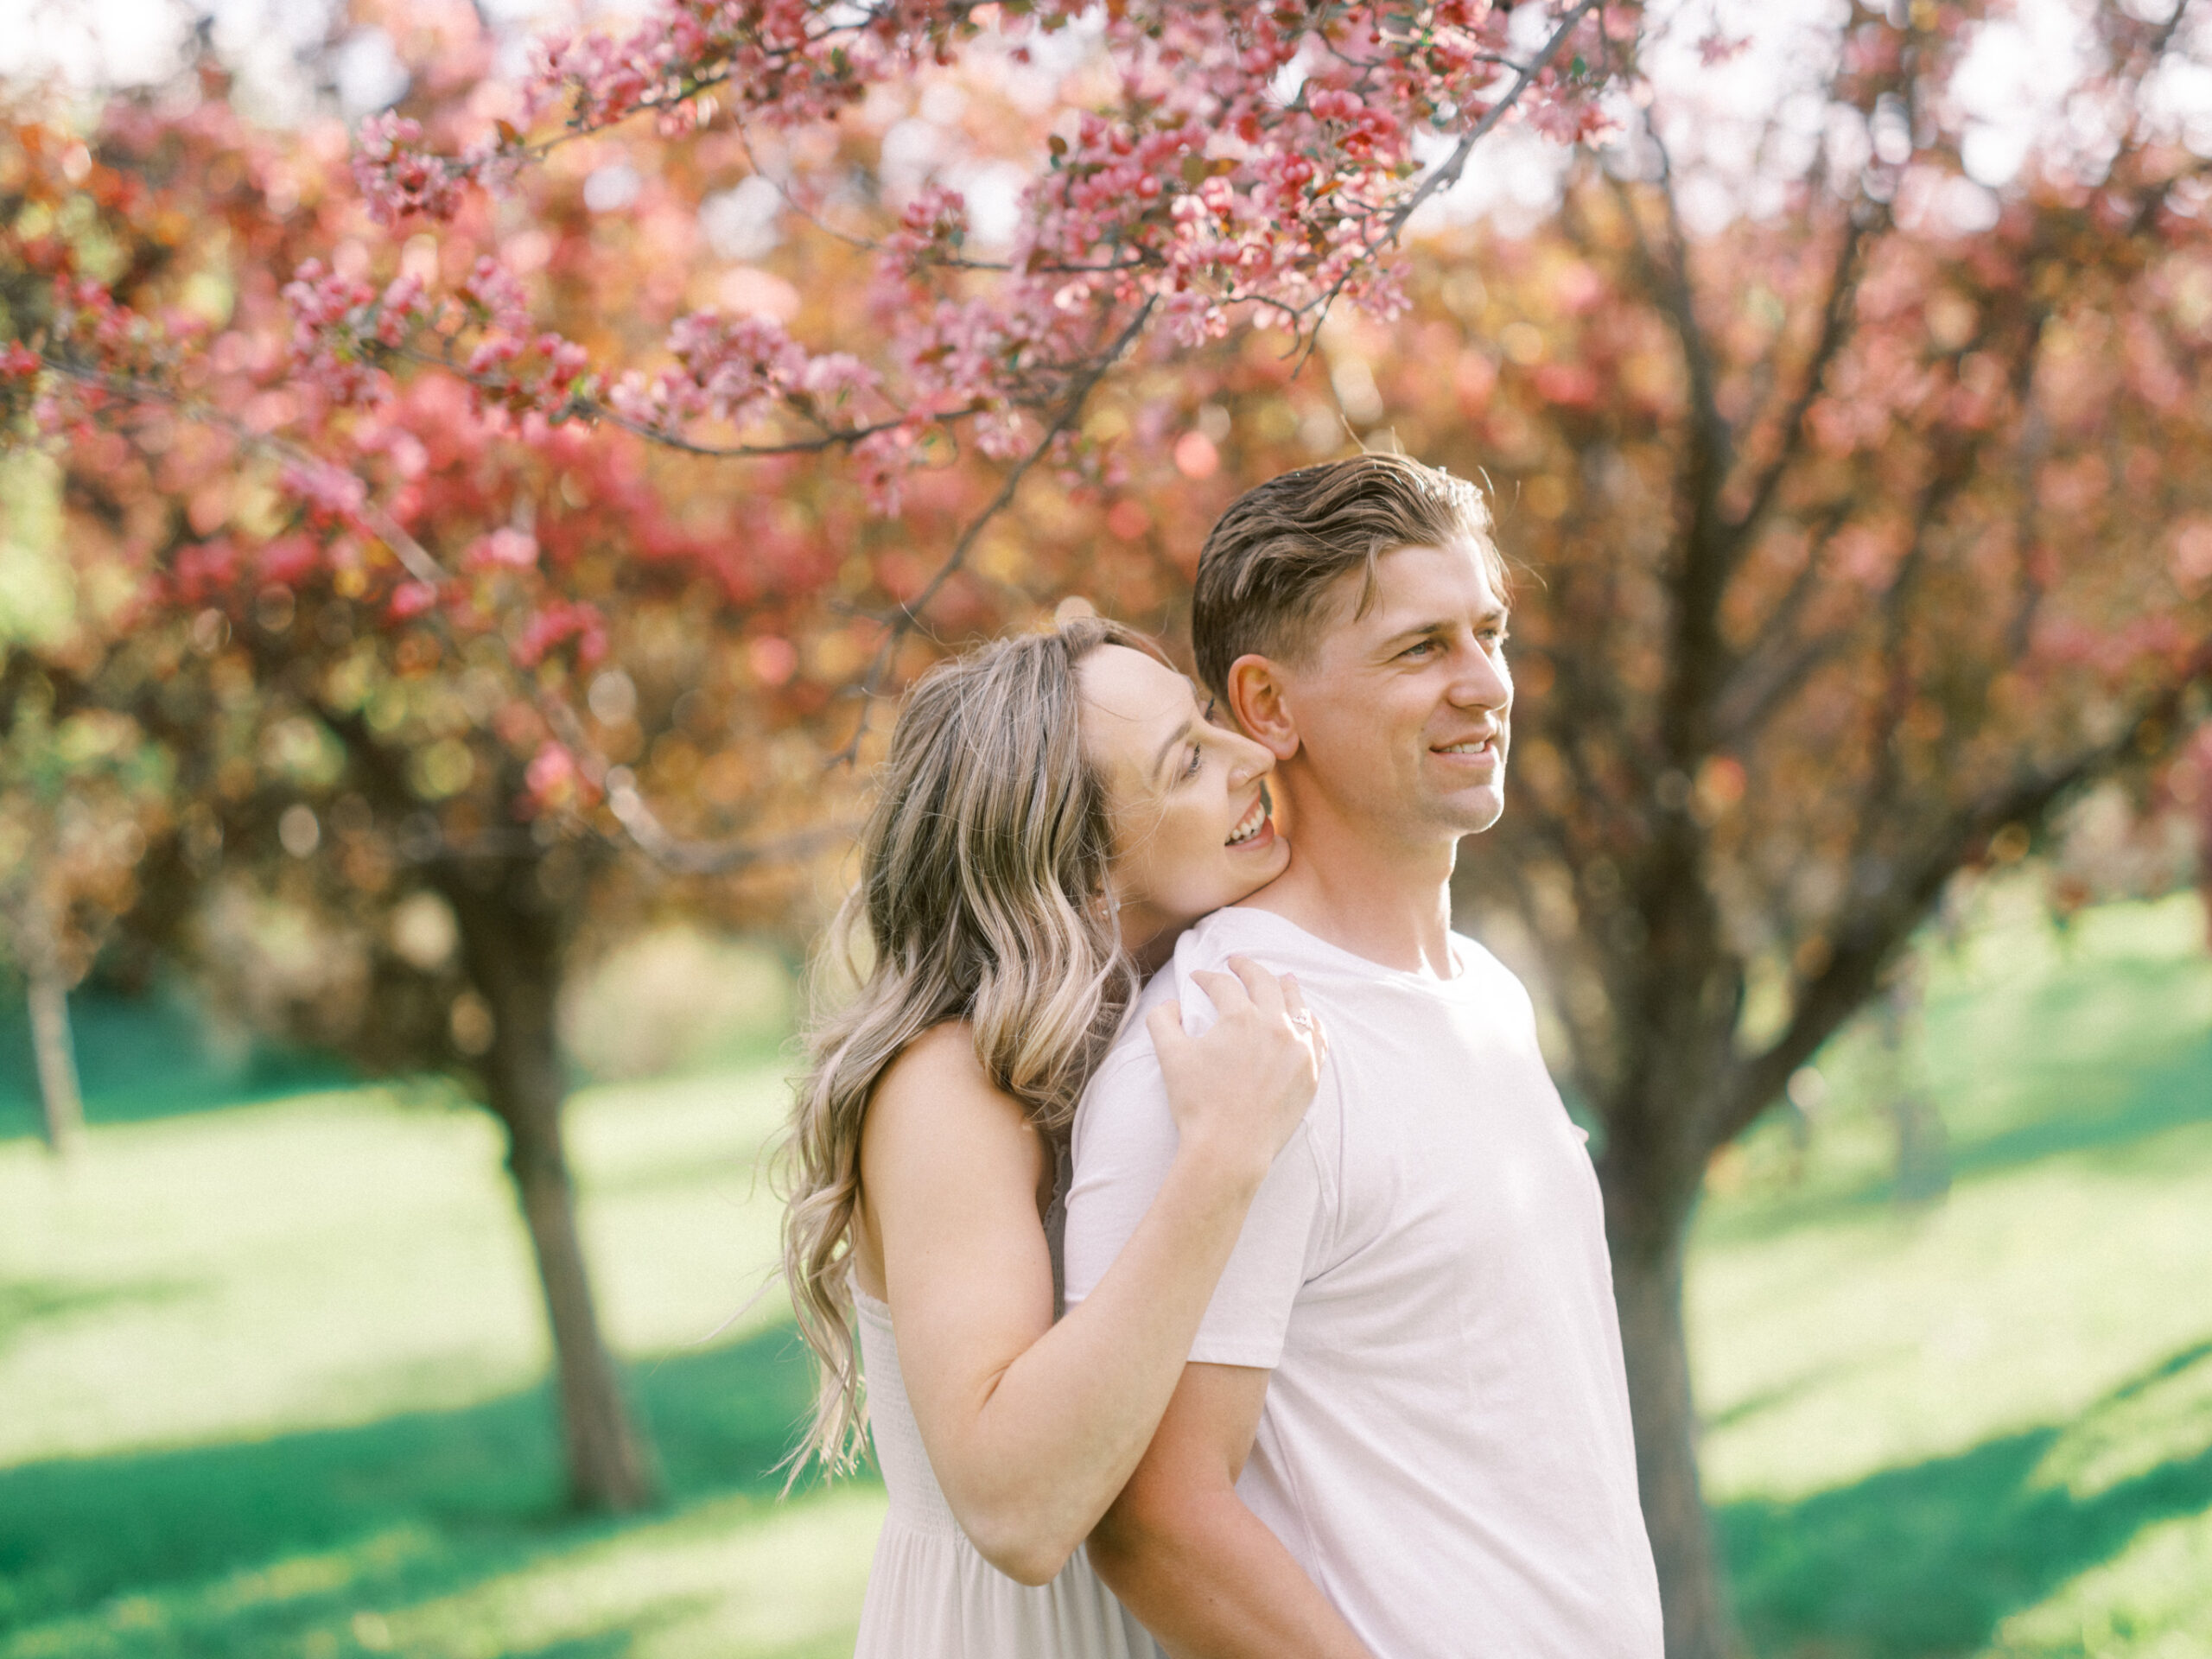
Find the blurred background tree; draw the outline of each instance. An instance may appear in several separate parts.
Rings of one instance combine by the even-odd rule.
[[[1084,49],[1157,79],[1198,51],[1249,130],[1251,179],[1198,158],[1208,131],[1133,83],[1081,129],[1083,190],[1042,215],[1063,243],[1127,219],[1130,255],[1090,272],[1080,251],[973,259],[963,202],[935,185],[896,194],[895,112],[850,107],[908,66],[943,60],[955,108],[1021,56],[959,7],[887,13],[868,29],[823,11],[819,40],[779,37],[791,17],[747,14],[683,37],[699,61],[668,63],[654,27],[601,53],[562,54],[520,92],[490,76],[494,36],[466,9],[373,10],[408,76],[405,115],[374,124],[349,173],[344,137],[325,124],[278,135],[242,120],[220,67],[203,60],[194,96],[112,99],[89,134],[25,115],[6,151],[10,419],[59,438],[60,538],[79,588],[100,590],[41,674],[164,746],[180,805],[170,868],[197,896],[133,918],[251,1023],[345,1052],[376,1071],[452,1073],[500,1120],[555,1339],[573,1496],[588,1508],[634,1509],[652,1496],[651,1459],[602,1341],[570,1201],[556,1014],[574,963],[671,910],[804,932],[814,918],[804,851],[839,842],[860,753],[871,699],[936,654],[918,626],[993,632],[1056,593],[1104,457],[1077,435],[1087,397],[1157,313],[1204,334],[1240,298],[1238,260],[1292,233],[1250,289],[1317,304],[1373,286],[1372,230],[1324,199],[1337,184],[1401,180],[1409,119],[1457,119],[1471,139],[1522,92],[1571,112],[1603,79],[1547,67],[1592,10],[1566,10],[1497,101],[1470,93],[1497,76],[1451,7],[1376,14],[1429,43],[1402,66],[1395,35],[1314,79],[1426,100],[1402,116],[1280,108],[1260,95],[1307,24],[1261,18],[1251,59],[1223,12],[1094,35]],[[873,243],[819,227],[768,268],[731,261],[765,236],[802,181],[770,188],[745,125],[714,118],[713,86],[734,87],[794,164],[850,188]],[[1160,181],[1229,221],[1255,191],[1272,203],[1194,279]],[[979,100],[972,135],[1033,149],[1050,109]],[[424,131],[458,142],[493,118],[492,150],[459,162],[412,146]],[[1051,461],[1046,505],[1007,516],[1025,474]],[[568,125],[526,141],[532,99],[567,105]],[[677,363],[652,378],[589,367],[652,357],[664,340]],[[1357,47],[1363,8],[1315,14]],[[1117,90],[1094,73],[1071,78],[1077,105]],[[791,330],[829,335],[840,349],[809,353]]]

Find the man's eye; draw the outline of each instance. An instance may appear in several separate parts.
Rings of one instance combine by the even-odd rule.
[[[1402,655],[1408,658],[1413,658],[1419,655],[1433,654],[1436,649],[1435,641],[1424,640],[1408,648]]]

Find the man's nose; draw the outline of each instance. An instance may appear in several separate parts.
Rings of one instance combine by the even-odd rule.
[[[1450,690],[1455,706],[1503,710],[1510,705],[1513,690],[1510,677],[1502,658],[1478,644],[1469,644],[1459,654],[1459,671],[1454,677]]]

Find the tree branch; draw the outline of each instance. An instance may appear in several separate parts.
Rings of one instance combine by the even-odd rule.
[[[889,673],[898,648],[918,625],[922,613],[967,561],[983,530],[1012,503],[1022,480],[1078,416],[1091,391],[1141,334],[1158,301],[1147,297],[1110,344],[1078,375],[1058,413],[1034,445],[1011,467],[999,490],[964,529],[948,556],[912,600],[901,605],[890,620],[885,636],[860,687],[861,710],[851,739],[832,757],[831,765],[848,765],[855,760],[868,726],[869,712]]]
[[[1494,129],[1516,105],[1537,76],[1553,63],[1582,20],[1602,9],[1602,0],[1579,0],[1529,62],[1515,66],[1513,83],[1479,119],[1459,137],[1450,153],[1364,240],[1364,259],[1344,271],[1318,297],[1296,309],[1299,315],[1312,317],[1305,350],[1300,353],[1298,366],[1302,367],[1332,306],[1360,265],[1368,264],[1383,247],[1395,245],[1414,213],[1429,198],[1457,183],[1477,144]]]
[[[1765,1050],[1737,1066],[1732,1085],[1714,1116],[1712,1146],[1726,1145],[1748,1128],[1782,1090],[1787,1081],[1871,995],[1890,960],[1906,943],[1978,843],[2009,823],[2042,823],[2065,796],[2100,775],[2131,750],[2170,744],[2183,701],[2194,686],[2212,680],[2212,642],[2206,642],[2169,683],[2145,701],[2116,734],[2056,766],[1989,791],[1953,816],[1885,906],[1859,908],[1840,933],[1827,968],[1801,990],[1788,1027]]]
[[[1797,457],[1806,420],[1817,399],[1827,372],[1849,334],[1849,324],[1869,230],[1858,210],[1847,210],[1845,226],[1821,306],[1821,329],[1805,365],[1802,382],[1777,427],[1777,453],[1756,475],[1746,506],[1732,524],[1736,558],[1749,543],[1775,499],[1789,465]]]
[[[1835,632],[1821,635],[1789,652],[1785,648],[1799,618],[1820,586],[1822,553],[1851,515],[1852,500],[1848,497],[1831,507],[1808,550],[1805,563],[1758,632],[1758,643],[1738,658],[1716,692],[1713,718],[1713,742],[1718,748],[1733,748],[1749,740],[1819,666],[1840,651],[1847,637]]]

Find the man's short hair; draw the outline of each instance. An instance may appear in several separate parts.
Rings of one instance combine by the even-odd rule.
[[[1311,648],[1332,583],[1349,570],[1364,568],[1367,579],[1351,614],[1363,615],[1374,599],[1376,563],[1384,554],[1410,546],[1441,546],[1463,538],[1478,547],[1501,601],[1507,596],[1507,572],[1493,542],[1489,507],[1476,486],[1446,472],[1394,454],[1371,454],[1294,470],[1262,483],[1237,499],[1211,529],[1199,556],[1193,601],[1192,633],[1196,665],[1204,682],[1217,693],[1225,692],[1230,666],[1247,653],[1295,663]]]

